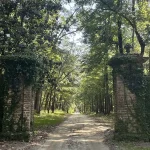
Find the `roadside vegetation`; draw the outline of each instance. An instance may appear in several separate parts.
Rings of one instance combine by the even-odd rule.
[[[119,142],[113,141],[113,146],[111,146],[112,148],[112,150],[150,150],[150,143],[148,142]]]
[[[44,111],[42,111],[40,115],[36,114],[34,117],[34,127],[36,129],[34,130],[39,129],[46,126],[56,126],[63,122],[66,116],[66,113],[62,111],[58,110],[56,110],[55,113],[48,113]]]

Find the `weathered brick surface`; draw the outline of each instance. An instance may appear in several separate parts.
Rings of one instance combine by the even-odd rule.
[[[133,104],[135,103],[136,99],[136,98],[135,94],[131,93],[130,91],[125,85],[123,81],[121,76],[119,75],[118,75],[114,78],[116,78],[115,90],[116,96],[116,112],[119,118],[120,116],[123,119],[130,116],[130,113],[128,112],[133,111]]]
[[[18,93],[19,101],[19,102],[12,113],[10,117],[10,115],[8,116],[6,112],[10,109],[12,101],[11,97],[7,101],[6,108],[4,114],[5,114],[4,119],[4,123],[7,119],[11,120],[13,117],[14,123],[14,131],[17,130],[18,126],[21,124],[24,129],[22,130],[26,129],[27,132],[30,132],[32,130],[31,127],[31,123],[33,123],[34,111],[34,96],[32,88],[32,86],[26,87],[22,86],[21,88],[20,86],[20,92]],[[11,121],[10,124],[5,125],[7,126],[3,126],[3,132],[9,132],[10,127],[11,123]],[[9,93],[11,95],[11,89]],[[17,131],[20,132],[22,131]]]
[[[134,113],[134,109],[133,107],[136,102],[136,98],[135,94],[131,93],[130,91],[124,83],[123,80],[122,76],[118,74],[117,74],[113,77],[115,78],[114,82],[115,80],[114,86],[115,102],[115,109],[116,125],[118,120],[118,119],[123,121],[124,122],[128,122],[128,131],[131,132],[136,132],[136,126],[135,119],[133,117]]]
[[[116,57],[115,57],[116,59],[111,59],[109,64],[113,69],[113,80],[114,84],[113,88],[114,92],[114,102],[115,120],[115,126],[117,130],[117,124],[118,126],[120,119],[122,123],[127,123],[128,132],[131,133],[138,133],[140,130],[136,121],[135,118],[134,106],[136,105],[136,98],[135,94],[132,93],[125,84],[124,79],[118,72],[119,67],[120,68],[123,70],[128,68],[131,74],[133,73],[133,71],[135,63],[141,68],[143,67],[143,63],[145,63],[148,59],[149,58],[138,56],[140,55],[132,54],[129,55],[124,55]],[[116,63],[116,60],[118,61],[118,58],[122,58],[127,59],[133,57],[134,61],[134,63],[131,62],[125,61],[121,61],[118,63]]]

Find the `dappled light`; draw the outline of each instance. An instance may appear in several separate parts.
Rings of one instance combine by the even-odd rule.
[[[150,0],[0,0],[0,150],[95,150],[145,150],[150,144],[144,144],[150,141]]]
[[[104,138],[104,131],[111,129],[102,125],[99,125],[99,123],[97,123],[92,119],[87,117],[87,116],[79,114],[75,114],[71,116],[61,125],[62,126],[57,127],[53,133],[49,134],[49,138],[46,141],[41,147],[41,150],[43,147],[43,150],[50,149],[58,149],[62,150],[79,149],[81,148],[86,149],[90,147],[92,148],[93,146],[94,150],[98,150],[99,148],[99,146],[104,148],[104,150],[108,150],[108,147],[103,144]]]

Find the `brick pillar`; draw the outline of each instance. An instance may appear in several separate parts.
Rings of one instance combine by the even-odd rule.
[[[4,136],[4,139],[23,140],[29,140],[29,138],[33,130],[32,126],[33,126],[34,108],[34,94],[32,88],[32,86],[27,86],[29,87],[24,86],[22,82],[20,85],[20,89],[17,96],[18,96],[17,101],[18,101],[13,110],[14,111],[10,111],[12,106],[13,100],[11,97],[12,93],[12,91],[10,88],[9,95],[10,97],[7,101],[6,99],[4,115],[3,120],[4,124],[3,125],[3,131],[1,135],[2,136]]]
[[[114,76],[114,91],[115,103],[114,107],[115,113],[115,130],[118,130],[118,124],[122,121],[123,124],[126,125],[127,129],[124,129],[128,132],[136,132],[136,122],[133,116],[134,114],[134,107],[133,109],[135,102],[136,104],[136,98],[135,94],[132,93],[124,83],[122,75],[116,74]],[[122,125],[121,123],[120,125]]]
[[[134,116],[135,114],[134,107],[136,103],[136,95],[130,91],[127,85],[126,85],[124,77],[118,72],[116,71],[120,69],[121,69],[125,71],[127,70],[129,73],[129,75],[132,75],[132,69],[134,69],[135,64],[140,67],[142,67],[144,62],[148,61],[146,60],[148,59],[137,55],[119,55],[121,56],[116,56],[109,61],[109,65],[113,68],[113,83],[114,99],[114,103],[115,121],[115,130],[119,135],[121,134],[134,133],[134,134],[138,132],[141,129],[139,129]],[[136,81],[132,82],[135,83]]]

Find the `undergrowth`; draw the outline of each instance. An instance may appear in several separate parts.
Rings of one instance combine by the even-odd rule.
[[[108,115],[101,114],[89,113],[91,114],[87,114],[91,117],[99,118],[105,122],[110,122],[114,123],[114,113],[112,113]]]
[[[140,142],[119,142],[115,144],[116,146],[115,145],[115,150],[150,150],[150,143],[146,142],[148,143]]]
[[[37,115],[37,113],[34,117],[34,127],[35,129],[39,128],[43,126],[49,126],[47,125],[51,126],[55,126],[58,125],[64,121],[66,113],[62,111],[58,110],[56,110],[55,113],[49,113],[49,114],[45,111],[41,111],[40,115]]]

